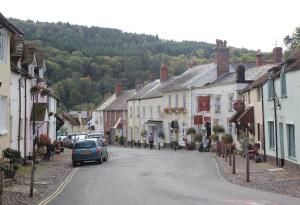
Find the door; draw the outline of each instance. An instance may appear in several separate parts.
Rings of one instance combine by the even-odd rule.
[[[206,122],[205,126],[207,135],[209,137],[211,134],[211,122]]]
[[[279,147],[280,145],[280,152],[279,156],[280,160],[280,166],[283,167],[284,165],[284,160],[285,156],[284,149],[284,134],[283,127],[283,123],[279,123],[279,131],[280,143]]]

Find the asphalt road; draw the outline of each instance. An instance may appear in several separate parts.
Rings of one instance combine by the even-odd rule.
[[[181,205],[253,205],[300,205],[300,199],[285,196],[238,186],[230,183],[226,181],[220,176],[212,154],[208,153],[190,152],[186,151],[156,150],[135,149],[123,148],[109,148],[111,155],[110,160],[101,165],[93,164],[89,164],[81,166],[70,182],[59,196],[49,203],[51,205],[93,205],[97,204],[106,205]]]

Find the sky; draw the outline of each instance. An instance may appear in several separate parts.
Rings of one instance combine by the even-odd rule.
[[[28,19],[36,21],[49,22],[67,22],[74,24],[114,28],[120,29],[126,32],[131,32],[157,35],[161,38],[179,41],[185,40],[202,41],[214,44],[216,39],[227,40],[229,46],[242,47],[255,50],[259,49],[265,52],[270,52],[275,45],[284,47],[283,38],[287,35],[292,34],[296,27],[300,26],[300,0],[83,0],[1,0],[0,12],[5,16],[26,20]]]

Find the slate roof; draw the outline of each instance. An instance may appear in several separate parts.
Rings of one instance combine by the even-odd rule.
[[[244,89],[248,89],[252,87],[253,86],[257,86],[254,82],[259,79],[266,74],[269,70],[275,66],[277,65],[275,64],[268,64],[266,65],[265,65],[258,67],[245,68],[245,78],[246,82],[253,81]],[[208,85],[212,85],[225,84],[232,83],[236,82],[236,72],[230,72],[224,74],[217,79]]]
[[[201,82],[200,82],[202,77],[210,71],[215,69],[216,71],[217,65],[214,63],[209,63],[211,64],[200,65],[190,68],[182,74],[178,76],[174,77],[174,79],[169,83],[162,87],[161,90],[162,92],[171,91],[182,90],[189,89],[189,87],[193,85],[196,86],[199,84],[202,86]],[[195,84],[196,80],[198,82]]]
[[[22,34],[24,33],[13,24],[4,17],[0,11],[0,24],[8,30],[14,34],[24,35]]]
[[[121,92],[118,96],[115,96],[115,99],[102,110],[111,111],[118,111],[127,110],[127,103],[128,99],[132,97],[136,92],[135,88],[130,90],[125,90]],[[114,95],[116,95],[115,93]]]
[[[79,126],[81,125],[79,120],[78,117],[72,116],[71,114],[64,112],[66,113],[62,113],[61,117],[69,122],[74,126]]]

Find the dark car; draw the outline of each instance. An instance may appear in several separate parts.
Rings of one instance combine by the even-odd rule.
[[[93,139],[86,139],[79,141],[75,142],[73,149],[72,156],[72,162],[74,167],[76,167],[78,163],[88,161],[95,161],[101,165],[103,161],[107,161],[108,159],[108,153],[107,149],[100,141]]]

